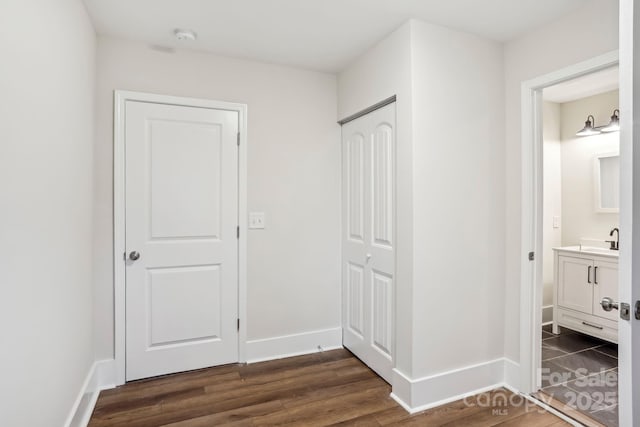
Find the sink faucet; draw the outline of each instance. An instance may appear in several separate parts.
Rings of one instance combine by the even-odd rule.
[[[616,233],[616,238],[615,240],[605,241],[609,243],[610,243],[610,250],[619,250],[619,229],[617,228],[613,228],[610,232],[610,236],[613,236],[614,232]]]

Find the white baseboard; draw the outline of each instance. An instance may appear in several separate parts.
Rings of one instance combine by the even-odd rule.
[[[515,362],[508,358],[504,358],[504,380],[505,386],[511,390],[519,390],[521,382],[521,368],[519,363]]]
[[[258,340],[247,341],[246,346],[246,353],[247,363],[253,363],[307,354],[324,350],[329,350],[342,348],[342,327],[322,330]]]
[[[90,419],[100,391],[115,387],[115,362],[112,358],[111,360],[103,360],[94,362],[91,366],[76,400],[65,423],[65,427],[86,427]]]
[[[398,370],[394,368],[393,389],[391,397],[410,413],[414,413],[422,411],[470,396],[504,386],[507,371],[505,358],[498,359],[454,370],[418,379],[410,379]]]

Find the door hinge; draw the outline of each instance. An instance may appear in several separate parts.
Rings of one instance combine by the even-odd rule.
[[[528,256],[528,260],[530,261],[534,261],[535,257],[534,252],[529,252]]]
[[[238,131],[237,136],[237,145],[240,146],[240,134]]]
[[[238,240],[240,236],[240,229],[238,225],[237,227],[237,236]]]
[[[237,331],[241,330],[240,329],[240,320],[238,317],[237,322]]]

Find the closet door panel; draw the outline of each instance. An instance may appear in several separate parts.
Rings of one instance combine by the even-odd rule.
[[[395,103],[368,114],[343,126],[343,314],[343,344],[389,383],[393,367],[395,290],[394,273],[395,190],[394,183],[395,149]]]

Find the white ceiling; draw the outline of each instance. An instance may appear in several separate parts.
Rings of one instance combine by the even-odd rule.
[[[98,33],[136,40],[163,47],[182,47],[220,54],[331,72],[337,72],[408,19],[415,18],[487,37],[499,41],[509,40],[563,16],[585,4],[589,0],[84,0]],[[174,28],[192,29],[199,35],[196,42],[176,41],[173,37]]]
[[[597,72],[593,73],[543,89],[543,98],[547,101],[559,103],[564,103],[607,92],[618,89],[619,85],[619,67],[613,67]]]

